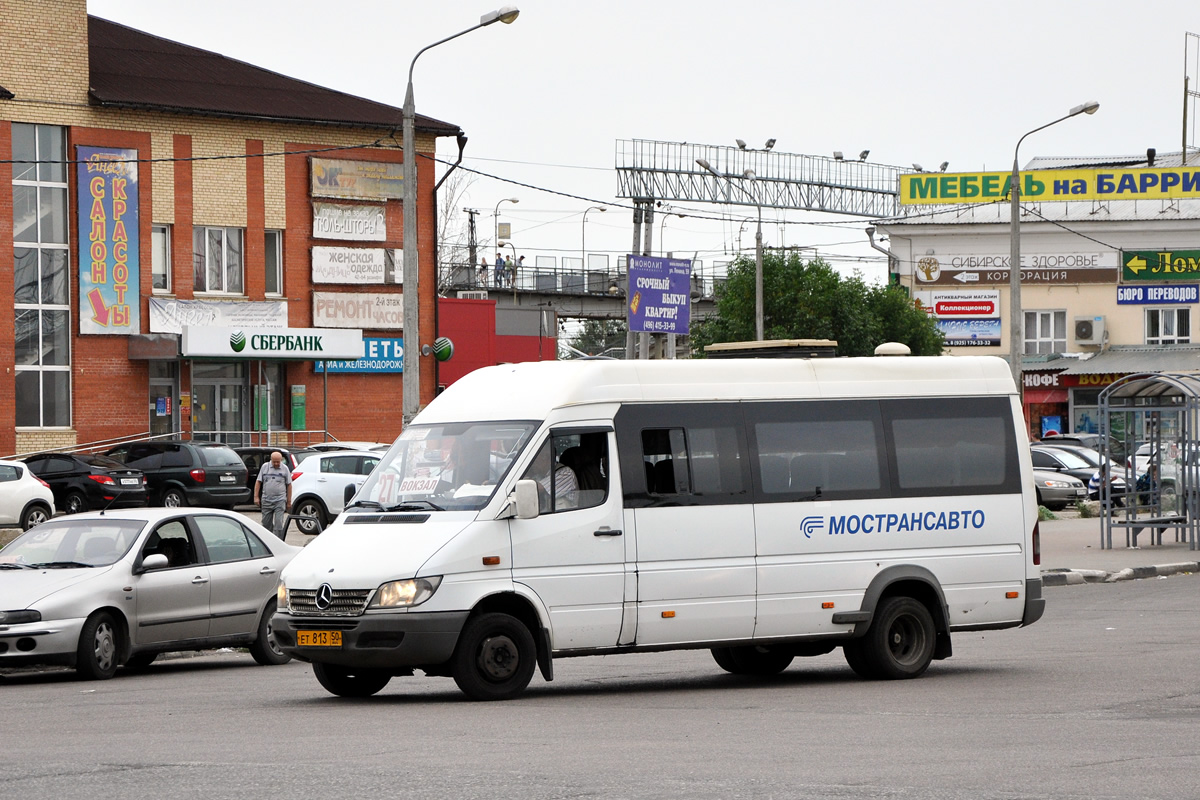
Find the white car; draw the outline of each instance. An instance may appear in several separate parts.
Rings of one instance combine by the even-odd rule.
[[[292,474],[292,515],[308,519],[297,519],[297,527],[305,535],[319,534],[344,508],[346,487],[351,484],[357,489],[379,461],[382,453],[366,450],[340,450],[308,456]]]
[[[321,452],[363,451],[384,452],[392,445],[386,443],[359,441],[331,441],[308,445],[306,449],[315,450]]]
[[[145,669],[161,652],[245,646],[258,664],[282,664],[291,659],[276,646],[271,627],[280,572],[302,548],[288,545],[242,515],[218,509],[141,508],[116,511],[81,513],[50,520],[20,535],[0,551],[0,668],[34,665],[72,666],[82,679],[111,679],[119,665]]]
[[[48,484],[32,473],[24,463],[11,461],[0,461],[0,527],[20,526],[24,531],[51,518],[55,512],[52,492]]]

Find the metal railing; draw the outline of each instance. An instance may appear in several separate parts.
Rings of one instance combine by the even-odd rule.
[[[186,432],[178,431],[162,434],[152,434],[148,431],[131,435],[91,441],[68,448],[46,448],[5,456],[6,459],[21,459],[48,452],[76,454],[81,453],[92,454],[108,450],[120,445],[137,442],[185,440],[222,442],[232,447],[253,446],[280,446],[289,449],[298,449],[326,441],[339,441],[325,430],[273,430],[269,431],[253,430],[249,431],[196,431]]]

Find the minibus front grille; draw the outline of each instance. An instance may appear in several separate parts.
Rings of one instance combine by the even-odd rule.
[[[295,589],[288,592],[288,608],[290,613],[311,616],[357,616],[363,613],[373,590],[333,590],[328,607],[323,610],[317,607],[316,598],[319,590],[309,590]]]
[[[373,513],[359,513],[345,514],[344,523],[348,525],[357,524],[386,524],[390,523],[399,524],[418,524],[426,522],[429,518],[430,514],[397,514],[385,513],[381,514]]]

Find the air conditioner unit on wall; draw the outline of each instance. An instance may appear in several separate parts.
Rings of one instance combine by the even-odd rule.
[[[1105,331],[1105,318],[1101,316],[1080,316],[1074,318],[1074,335],[1075,343],[1079,345],[1094,345],[1098,346],[1103,344]]]
[[[484,300],[488,299],[488,292],[485,290],[459,290],[457,293],[457,299],[480,299]]]

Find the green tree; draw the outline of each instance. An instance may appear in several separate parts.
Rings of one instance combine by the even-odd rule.
[[[618,348],[623,352],[626,341],[626,323],[622,320],[599,320],[587,319],[583,324],[578,334],[567,342],[575,350],[594,356],[603,354],[622,358],[622,353],[608,352]]]
[[[767,340],[788,339],[836,339],[840,356],[871,356],[878,345],[889,340],[909,345],[913,355],[938,355],[943,349],[943,337],[932,319],[914,303],[899,286],[866,284],[859,274],[845,278],[820,258],[806,262],[795,252],[763,254],[764,335]],[[704,345],[721,342],[752,341],[755,337],[755,261],[743,257],[730,264],[727,281],[716,291],[717,316],[692,325],[693,350],[702,354]]]

